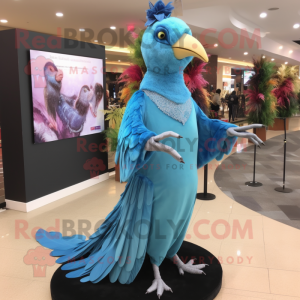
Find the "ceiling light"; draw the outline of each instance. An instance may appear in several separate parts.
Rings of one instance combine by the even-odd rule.
[[[104,58],[107,59],[107,58],[108,57]]]
[[[84,32],[86,30],[82,28],[79,29],[80,32]]]
[[[94,40],[95,43],[98,43],[98,40]]]
[[[294,24],[293,27],[294,29],[298,29],[300,26],[298,23],[296,24]]]
[[[106,44],[106,42],[102,42],[105,44]]]
[[[4,19],[0,20],[1,23],[7,23],[8,21]]]
[[[218,44],[214,44],[214,47],[218,47]]]
[[[244,52],[244,55],[248,55],[248,52]]]
[[[262,56],[262,58],[265,58],[265,56]]]
[[[271,61],[274,61],[274,58],[272,58]]]
[[[231,59],[231,57],[228,58]]]
[[[285,62],[285,64],[288,64],[288,62]]]
[[[289,53],[293,53],[293,50],[290,50]]]
[[[118,62],[121,62],[121,60],[118,60]]]
[[[268,14],[264,12],[260,14],[260,18],[265,18],[267,15]]]
[[[59,12],[55,14],[57,15],[55,16],[59,17],[63,17],[63,13]]]
[[[115,30],[117,28],[115,26],[111,26],[110,29]]]
[[[280,46],[279,49],[282,49],[283,47],[284,46]]]

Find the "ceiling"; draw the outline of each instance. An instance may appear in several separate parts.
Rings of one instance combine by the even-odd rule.
[[[253,56],[266,55],[269,59],[274,58],[277,64],[287,62],[291,64],[300,64],[300,46],[292,41],[300,39],[300,29],[294,29],[293,25],[300,22],[300,0],[294,0],[246,0],[174,0],[176,5],[176,15],[183,19],[191,28],[195,37],[199,38],[204,29],[211,28],[215,30],[205,36],[205,42],[212,45],[217,43],[218,47],[211,46],[207,51],[212,54],[216,54],[223,58],[251,62]],[[126,42],[122,45],[122,31],[126,36],[128,25],[134,25],[136,32],[144,28],[146,17],[145,11],[148,7],[148,0],[84,0],[54,0],[50,1],[40,0],[1,0],[0,20],[5,19],[9,21],[5,24],[1,24],[0,30],[11,28],[21,28],[56,35],[59,31],[67,38],[67,32],[74,32],[74,39],[84,40],[88,33],[88,29],[92,29],[93,35],[88,40],[92,42],[101,38],[97,35],[103,30],[112,26],[116,26],[117,41],[116,46],[126,46]],[[128,53],[109,51],[106,56],[108,61],[119,61],[128,63]],[[250,38],[255,30],[260,30],[256,36],[256,42],[249,46],[247,42],[241,46],[241,33],[245,27]],[[111,43],[111,33],[101,34],[106,46]],[[258,16],[263,12],[267,12],[267,17],[263,19]],[[61,18],[54,15],[59,11],[65,15]],[[269,11],[273,6],[280,9],[273,11]],[[79,28],[85,28],[86,32],[79,32]],[[220,33],[225,33],[220,38]],[[234,35],[237,40],[233,40]],[[293,53],[288,52],[293,49]],[[248,55],[243,54],[248,51]]]

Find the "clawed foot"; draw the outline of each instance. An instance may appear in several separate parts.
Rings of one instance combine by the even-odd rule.
[[[166,285],[164,281],[160,278],[161,279],[157,279],[153,280],[152,284],[148,289],[146,292],[146,294],[153,292],[153,291],[157,290],[157,295],[159,299],[162,295],[164,291],[169,291],[173,293],[172,289],[167,285]]]
[[[185,272],[192,274],[202,274],[206,275],[204,271],[201,270],[208,266],[207,264],[202,264],[194,265],[194,263],[196,260],[197,259],[192,259],[186,264],[185,264],[180,260],[178,256],[174,258],[174,263],[177,265],[179,272],[180,275],[184,275],[184,271]]]

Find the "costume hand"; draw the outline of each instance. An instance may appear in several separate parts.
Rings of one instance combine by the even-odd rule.
[[[235,136],[236,137],[240,137],[247,138],[253,142],[254,144],[260,148],[260,144],[265,145],[264,143],[256,134],[247,132],[246,130],[252,129],[255,128],[261,128],[265,126],[261,124],[253,124],[251,125],[239,127],[231,127],[227,129],[227,135],[231,137]]]
[[[176,133],[171,131],[168,131],[163,133],[156,136],[151,137],[147,142],[144,149],[147,151],[158,151],[165,152],[169,154],[179,162],[184,163],[183,159],[179,153],[176,150],[169,146],[163,144],[158,141],[160,141],[164,139],[169,137],[182,138],[179,134]]]

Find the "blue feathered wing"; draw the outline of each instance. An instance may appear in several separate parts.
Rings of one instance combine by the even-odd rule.
[[[120,181],[123,182],[128,180],[134,173],[145,165],[149,159],[152,153],[144,150],[145,145],[149,138],[156,135],[156,134],[146,128],[143,122],[143,118],[145,107],[144,92],[140,90],[135,92],[128,103],[124,114],[119,132],[117,149],[115,159],[116,164],[119,163],[120,169]]]
[[[198,130],[198,149],[197,164],[198,168],[199,168],[207,164],[214,159],[221,160],[225,154],[230,154],[235,143],[236,143],[237,139],[236,137],[231,137],[227,136],[227,129],[231,127],[237,127],[236,125],[228,123],[218,120],[214,119],[210,119],[204,114],[195,101],[193,101],[196,113]]]
[[[62,266],[62,270],[72,271],[65,276],[71,278],[83,277],[80,281],[85,282],[89,281],[96,283],[100,281],[109,274],[110,280],[112,282],[118,281],[123,284],[129,284],[135,279],[143,263],[146,254],[151,218],[153,198],[153,185],[151,181],[142,175],[135,174],[130,179],[118,203],[113,210],[107,217],[105,221],[89,239],[85,241],[85,237],[78,235],[67,238],[56,232],[47,232],[41,229],[36,234],[37,241],[43,246],[52,249],[51,256],[60,256],[56,263],[67,263]]]

